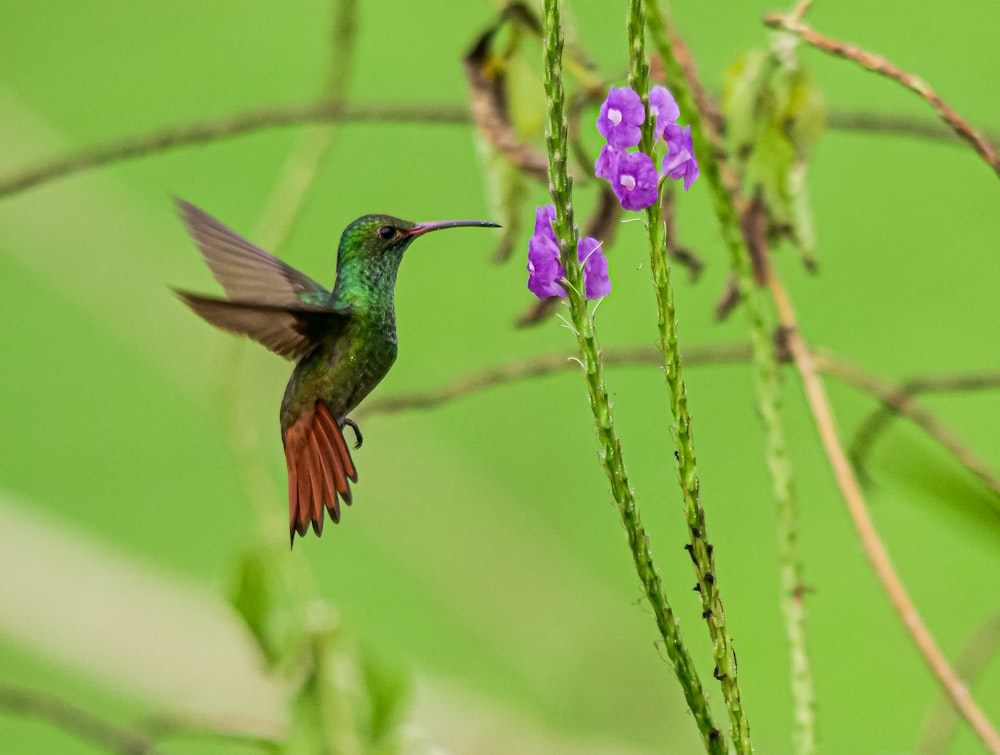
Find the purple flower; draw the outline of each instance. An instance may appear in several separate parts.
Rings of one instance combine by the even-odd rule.
[[[552,224],[556,217],[554,205],[550,204],[536,206],[536,217],[534,231],[534,236],[544,236],[551,240],[554,245],[556,243],[555,234]]]
[[[620,157],[623,153],[606,144],[601,150],[599,156],[595,162],[595,176],[611,181],[616,173]]]
[[[533,236],[529,241],[529,249],[527,267],[529,273],[528,282],[528,289],[541,299],[553,296],[566,296],[565,291],[558,282],[564,277],[564,271],[559,261],[558,248],[555,244],[538,236]]]
[[[529,290],[541,299],[553,296],[565,296],[565,292],[558,282],[564,275],[564,271],[559,261],[559,250],[552,225],[555,215],[554,205],[537,206],[534,233],[530,239],[527,268],[529,273],[528,284]]]
[[[566,276],[559,260],[559,249],[551,223],[555,216],[553,205],[544,205],[536,208],[535,232],[529,241],[529,247],[527,269],[529,273],[528,289],[541,299],[554,296],[567,297],[566,293],[559,281]],[[583,266],[585,298],[592,299],[608,295],[611,289],[607,260],[600,248],[600,243],[596,238],[588,237],[578,242],[578,260]]]
[[[585,298],[589,300],[603,297],[609,295],[611,291],[611,283],[608,274],[608,262],[601,248],[601,243],[597,238],[587,237],[578,242],[578,258],[584,269],[585,293]]]
[[[699,168],[694,153],[690,132],[690,126],[682,127],[676,124],[668,124],[663,131],[663,137],[667,144],[668,151],[663,161],[661,174],[665,175],[674,180],[684,179],[684,190],[687,191],[700,174]]]
[[[654,117],[654,134],[659,138],[663,127],[676,121],[680,114],[679,108],[672,94],[664,86],[654,86],[649,93],[650,114]]]
[[[640,152],[633,153],[619,153],[613,167],[613,173],[608,179],[623,208],[627,210],[641,210],[650,206],[656,201],[658,193],[657,185],[658,177],[654,164],[649,156]]]
[[[641,127],[645,120],[645,112],[639,94],[628,88],[617,88],[612,86],[606,99],[601,106],[599,116],[596,123],[598,132],[607,139],[608,144],[616,149],[623,150],[639,144],[641,137]]]

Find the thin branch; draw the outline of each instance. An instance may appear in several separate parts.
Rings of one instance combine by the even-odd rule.
[[[990,617],[973,633],[955,661],[955,669],[970,685],[982,675],[988,665],[1000,651],[1000,612]],[[944,755],[948,750],[959,719],[946,696],[941,698],[928,715],[920,741],[915,749],[921,755]]]
[[[463,67],[469,89],[470,110],[473,121],[482,137],[524,175],[543,182],[548,180],[546,156],[533,145],[523,142],[510,120],[504,81],[505,74],[493,64],[490,54],[490,46],[494,37],[501,29],[501,25],[495,25],[479,38],[463,59]],[[531,16],[524,17],[517,13],[512,13],[512,22],[529,23],[534,20]],[[508,9],[518,7],[508,5]]]
[[[867,383],[866,390],[879,398],[882,405],[870,413],[860,424],[849,446],[849,458],[863,476],[867,459],[876,440],[896,415],[904,416],[917,424],[942,445],[962,464],[996,494],[1000,497],[1000,479],[987,465],[929,413],[915,402],[914,397],[920,393],[935,391],[964,391],[1000,388],[1000,371],[967,374],[923,376],[906,381],[901,386],[895,387],[868,376],[859,378]]]
[[[285,744],[286,734],[280,731],[255,731],[255,727],[259,729],[259,721],[234,721],[230,719],[220,720],[185,716],[179,717],[171,715],[153,715],[138,721],[138,726],[153,739],[161,743],[167,739],[181,739],[223,743],[231,745],[244,745],[270,752],[281,752]],[[238,724],[244,724],[246,728],[240,729]]]
[[[778,14],[766,14],[762,20],[766,26],[790,32],[800,37],[807,43],[827,53],[848,59],[868,70],[886,76],[922,97],[961,138],[969,143],[984,160],[1000,175],[1000,158],[991,144],[978,132],[974,129],[922,79],[915,75],[902,70],[881,56],[870,53],[856,46],[828,38],[796,19]]]
[[[508,384],[568,370],[579,369],[573,352],[560,352],[513,361],[463,376],[436,388],[374,399],[362,405],[354,414],[359,420],[373,415],[394,414],[417,409],[431,409],[482,391]],[[813,355],[817,369],[881,402],[883,409],[910,420],[950,453],[973,474],[987,481],[995,478],[991,470],[985,470],[985,479],[970,461],[977,458],[968,448],[943,422],[912,399],[898,401],[903,389],[826,350],[817,349]],[[721,344],[682,348],[682,359],[687,366],[721,364],[745,364],[752,360],[752,350],[749,344]],[[662,353],[653,346],[613,347],[602,349],[603,362],[610,366],[662,365]],[[930,385],[947,391],[949,386],[992,386],[993,373],[985,373],[981,376],[959,375],[916,376],[903,385]]]
[[[268,129],[293,127],[311,123],[342,122],[358,123],[375,122],[408,124],[419,123],[466,126],[473,122],[467,106],[448,103],[353,103],[320,102],[306,105],[262,108],[239,114],[165,128],[148,133],[118,138],[22,169],[0,177],[0,199],[7,198],[60,178],[130,160],[148,157],[172,150],[251,134]],[[959,139],[949,127],[926,118],[848,111],[828,113],[827,123],[830,129],[869,131],[879,133],[909,135],[926,139],[958,143]],[[1000,144],[1000,132],[984,131],[993,143]]]
[[[46,182],[87,170],[160,153],[179,147],[190,146],[257,132],[265,129],[335,121],[348,122],[381,122],[465,125],[470,122],[467,106],[441,103],[431,104],[368,103],[343,104],[336,102],[324,102],[302,106],[271,107],[211,120],[171,127],[145,134],[120,138],[24,169],[0,179],[0,199],[19,193]]]
[[[813,0],[798,0],[789,17],[791,20],[800,21],[811,6]]]
[[[878,578],[920,653],[950,699],[989,750],[996,755],[1000,755],[1000,735],[970,695],[968,689],[952,668],[936,644],[902,583],[880,538],[868,511],[862,491],[836,433],[833,415],[817,370],[816,362],[799,332],[795,313],[787,293],[776,271],[772,267],[768,282],[784,332],[785,343],[801,376],[805,393],[827,456],[864,549]]]
[[[876,133],[911,136],[926,140],[946,142],[957,145],[961,143],[960,137],[944,122],[925,117],[856,111],[832,111],[827,114],[827,127],[834,130]],[[1000,132],[993,129],[981,128],[980,132],[995,147],[1000,144]]]
[[[579,355],[573,352],[560,352],[510,362],[479,372],[468,374],[442,386],[427,391],[401,394],[370,400],[357,409],[354,415],[359,418],[383,414],[394,414],[416,409],[429,409],[495,387],[568,370],[577,371],[580,365],[571,360]],[[752,355],[750,346],[742,344],[725,344],[682,349],[682,358],[688,365],[747,363]],[[602,348],[603,362],[608,365],[632,365],[645,364],[662,365],[663,354],[654,346]]]
[[[51,694],[0,683],[0,710],[5,710],[18,715],[39,717],[71,735],[109,751],[126,755],[153,755],[156,751],[153,742],[141,733],[109,723]]]

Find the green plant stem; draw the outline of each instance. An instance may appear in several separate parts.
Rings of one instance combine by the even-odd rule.
[[[260,225],[267,233],[260,236],[264,248],[277,250],[285,244],[300,216],[321,167],[332,147],[338,124],[337,120],[326,123],[313,125],[301,133],[297,144],[286,161],[280,178],[271,194]],[[333,17],[328,70],[323,95],[324,102],[344,107],[354,66],[357,32],[357,0],[335,0],[331,4]]]
[[[571,181],[567,175],[567,130],[565,93],[562,82],[562,53],[563,43],[558,0],[546,0],[543,24],[545,87],[549,108],[549,119],[546,137],[551,195],[556,209],[555,234],[560,246],[561,261],[566,274],[566,286],[572,322],[576,335],[601,449],[600,455],[626,532],[637,572],[653,611],[668,655],[708,751],[721,754],[726,752],[725,738],[713,722],[709,705],[691,657],[683,641],[678,623],[665,594],[661,579],[654,563],[648,536],[643,527],[634,494],[629,485],[620,443],[615,430],[593,323],[583,293],[583,274],[577,259],[577,243],[571,196]]]
[[[659,341],[663,356],[671,411],[676,423],[677,472],[684,502],[690,544],[686,547],[692,559],[702,606],[702,615],[706,622],[712,642],[715,665],[714,675],[720,682],[730,721],[732,739],[738,753],[752,753],[749,724],[738,680],[736,657],[726,623],[713,547],[709,542],[705,512],[701,502],[691,416],[688,409],[686,386],[679,347],[674,299],[661,205],[657,200],[646,211],[647,229],[651,267],[658,308]],[[630,46],[630,84],[641,98],[648,113],[649,68],[645,50],[645,17],[642,0],[630,0],[628,20],[628,35]],[[646,118],[639,149],[656,162],[653,118]]]
[[[765,428],[767,461],[772,478],[773,490],[777,505],[777,528],[782,610],[789,642],[795,726],[793,736],[797,753],[804,755],[815,751],[813,683],[805,643],[805,614],[802,599],[802,566],[798,538],[798,519],[792,472],[785,432],[780,413],[781,391],[777,359],[763,302],[756,286],[733,192],[725,180],[684,70],[673,51],[661,12],[656,0],[647,0],[645,4],[650,32],[681,111],[690,122],[694,149],[699,161],[701,172],[709,186],[715,211],[729,252],[730,265],[735,274],[753,349],[757,406]]]

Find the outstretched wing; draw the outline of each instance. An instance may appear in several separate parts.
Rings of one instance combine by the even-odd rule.
[[[292,305],[318,298],[325,302],[330,292],[320,284],[252,243],[195,206],[179,198],[174,198],[177,209],[214,276],[231,300],[273,305]]]
[[[323,338],[337,333],[348,320],[349,315],[345,312],[304,304],[288,306],[250,302],[231,301],[175,290],[178,295],[193,311],[212,325],[231,332],[249,336],[277,354],[292,359],[297,359]]]

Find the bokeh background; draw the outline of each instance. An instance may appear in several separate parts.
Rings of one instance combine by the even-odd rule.
[[[225,603],[239,555],[260,536],[253,496],[271,496],[280,529],[286,505],[277,409],[290,366],[268,352],[208,328],[175,300],[167,286],[218,290],[170,206],[170,194],[187,198],[251,238],[303,127],[277,129],[77,174],[0,202],[0,680],[51,693],[121,725],[156,714],[280,726],[283,716],[246,633]],[[409,727],[416,738],[455,752],[697,752],[699,742],[645,606],[601,468],[583,384],[570,371],[469,396],[436,410],[366,418],[355,504],[321,540],[307,538],[285,557],[306,562],[347,636],[411,682]],[[807,339],[892,381],[916,374],[996,369],[1000,352],[1000,217],[997,178],[968,148],[901,137],[830,130],[818,145],[810,176],[821,272],[810,277],[789,252],[778,255]],[[325,85],[331,10],[325,1],[27,3],[0,5],[0,175],[103,141],[272,104],[309,102]],[[786,412],[800,503],[820,741],[825,752],[912,753],[938,691],[873,579],[822,453],[794,373],[788,371]],[[791,723],[787,654],[778,605],[775,516],[748,366],[692,367],[688,374],[704,501],[757,751],[788,752]],[[898,421],[875,448],[869,502],[893,559],[943,650],[951,657],[1000,609],[999,501],[920,432]],[[509,360],[574,347],[558,320],[520,331],[511,324],[530,303],[521,254],[503,267],[490,263],[495,237],[456,230],[419,241],[407,255],[396,291],[401,356],[377,396],[424,389]],[[331,282],[339,231],[357,215],[378,210],[417,220],[490,216],[473,134],[466,125],[343,124],[282,256],[320,281]],[[1000,125],[999,7],[982,0],[948,9],[927,2],[818,2],[808,20],[833,37],[852,40],[923,76],[972,123]],[[348,97],[365,102],[467,102],[459,58],[497,12],[489,2],[454,3],[445,10],[399,0],[368,0],[360,5],[357,55]],[[687,556],[663,378],[655,367],[610,368],[609,381],[629,469],[669,594],[708,688],[719,698]],[[742,317],[716,325],[712,310],[728,274],[723,248],[703,181],[679,201],[680,234],[709,265],[696,286],[677,275],[682,344],[744,342]],[[655,308],[640,227],[624,225],[610,254],[614,291],[597,313],[603,346],[655,343]],[[738,54],[766,44],[762,3],[677,3],[673,13],[712,89]],[[847,63],[804,51],[830,110],[932,115],[916,97]],[[1000,399],[995,392],[930,396],[923,401],[988,462],[997,463]],[[577,36],[610,78],[626,66],[625,11],[622,3],[575,2]],[[0,750],[87,754],[94,747],[35,718],[0,711]],[[874,402],[850,388],[829,383],[842,435],[847,438]],[[178,736],[163,743],[167,752],[257,752],[256,745]],[[1000,668],[993,662],[973,688],[979,703],[1000,721]],[[961,728],[952,752],[978,753],[979,745]],[[233,405],[251,449],[233,442]]]

